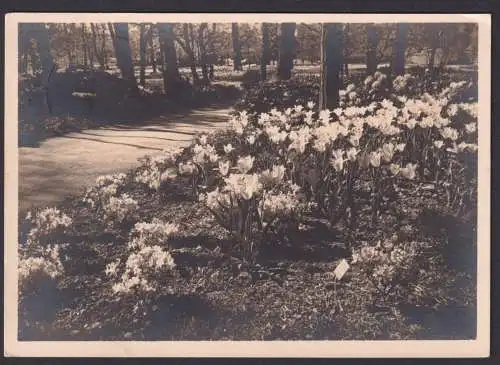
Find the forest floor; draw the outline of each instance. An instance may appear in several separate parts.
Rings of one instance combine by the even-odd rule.
[[[92,184],[99,175],[128,171],[138,165],[138,159],[148,154],[154,154],[171,147],[181,147],[189,145],[195,134],[221,127],[226,123],[233,102],[225,101],[211,106],[180,113],[170,113],[139,124],[132,123],[113,124],[102,128],[85,130],[68,134],[43,141],[37,148],[19,147],[19,206],[20,214],[31,208],[55,204],[62,201],[69,195],[77,194],[85,187]]]

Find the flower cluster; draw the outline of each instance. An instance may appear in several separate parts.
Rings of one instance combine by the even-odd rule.
[[[177,233],[179,229],[178,225],[164,222],[156,218],[154,218],[151,223],[141,222],[136,223],[131,233],[131,240],[129,243],[129,248],[140,248],[157,244],[165,244],[168,240],[171,237]]]
[[[169,272],[175,269],[175,263],[170,253],[164,250],[159,246],[147,246],[134,253],[130,254],[124,266],[124,270],[118,282],[114,283],[112,287],[113,292],[120,294],[126,294],[134,290],[146,292],[157,290],[151,278],[146,278],[149,276],[153,278],[159,275],[163,272]],[[112,277],[117,276],[117,269],[120,262],[113,262],[106,267],[106,274]]]
[[[393,89],[396,93],[401,94],[407,95],[413,92],[414,88],[416,88],[417,84],[416,78],[413,75],[409,74],[403,74],[405,75],[400,75],[396,77],[393,81]]]
[[[94,186],[90,187],[87,191],[83,199],[84,202],[88,204],[93,208],[98,208],[101,204],[105,203],[112,197],[117,195],[120,189],[125,183],[126,179],[126,175],[123,172],[118,174],[110,175],[103,175],[98,177]]]
[[[387,75],[377,71],[373,74],[366,77],[363,83],[357,86],[353,84],[348,85],[347,88],[339,93],[340,99],[340,107],[353,106],[359,106],[361,103],[381,100],[389,95],[389,81]]]
[[[215,163],[218,161],[219,157],[215,149],[212,145],[206,143],[206,140],[204,144],[197,144],[192,148],[193,154],[193,160],[196,164],[203,165],[206,163]]]
[[[177,160],[183,149],[171,149],[173,150],[168,150],[161,154],[154,156],[147,156],[144,161],[141,169],[138,170],[135,177],[136,182],[145,184],[151,189],[158,190],[163,182],[173,179],[177,176],[177,172],[175,166]]]
[[[64,268],[60,258],[60,245],[49,245],[49,246],[38,249],[36,254],[32,256],[24,255],[20,258],[18,266],[19,283],[22,289],[28,285],[36,283],[37,280],[46,277],[46,278],[55,279],[64,273]]]
[[[131,233],[129,242],[127,246],[128,250],[128,256],[126,260],[119,260],[109,263],[106,267],[105,274],[112,279],[118,279],[112,286],[112,290],[118,294],[126,294],[132,291],[147,292],[156,290],[158,286],[156,279],[164,274],[172,273],[176,266],[173,258],[169,251],[165,250],[163,246],[168,245],[168,240],[178,232],[178,226],[173,224],[164,222],[158,219],[153,219],[151,223],[143,222],[136,223]]]
[[[45,209],[38,211],[34,216],[30,211],[25,218],[35,226],[30,231],[28,235],[27,242],[27,246],[35,246],[39,245],[42,238],[50,238],[50,236],[56,235],[61,233],[72,224],[72,219],[57,208],[45,208]]]
[[[261,215],[263,220],[267,225],[277,218],[281,219],[285,218],[295,216],[301,211],[305,209],[303,197],[299,192],[298,186],[294,189],[289,189],[292,191],[275,193],[273,192],[267,193],[262,200],[261,205]]]
[[[104,214],[104,218],[109,221],[115,223],[121,223],[132,216],[138,209],[138,205],[137,201],[132,198],[127,194],[123,194],[118,197],[111,197],[107,203],[103,207]]]
[[[306,195],[311,192],[316,204],[333,225],[354,204],[356,191],[354,183],[356,179],[371,180],[374,213],[378,210],[385,186],[397,183],[398,179],[418,180],[430,177],[446,182],[445,186],[453,186],[449,179],[465,181],[465,176],[444,167],[451,164],[456,171],[468,167],[462,163],[456,164],[456,153],[472,153],[476,151],[477,103],[450,103],[448,95],[464,86],[452,84],[447,92],[438,95],[422,94],[411,98],[390,94],[387,76],[379,72],[367,78],[362,86],[349,85],[341,94],[344,105],[337,109],[316,111],[314,102],[287,107],[282,110],[274,109],[255,115],[243,112],[232,117],[228,134],[234,139],[216,148],[221,154],[217,155],[214,148],[203,139],[193,147],[194,157],[178,167],[181,173],[196,174],[197,166],[211,160],[215,163],[203,166],[203,173],[214,177],[213,190],[201,196],[223,226],[231,230],[227,222],[238,222],[239,218],[232,217],[239,211],[246,211],[238,217],[246,216],[253,219],[261,213],[248,213],[263,208],[272,215],[272,205],[283,214],[291,210],[278,208],[295,199],[280,189],[274,190],[273,185],[297,184]],[[414,76],[404,75],[394,80],[397,89],[414,87]],[[465,113],[467,122],[456,116],[461,110]],[[359,98],[368,104],[361,105]],[[241,227],[246,224],[235,224]]]

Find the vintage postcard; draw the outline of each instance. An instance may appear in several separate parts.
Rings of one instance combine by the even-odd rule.
[[[490,348],[490,85],[491,29],[490,14],[191,14],[10,13],[6,16],[5,171],[5,356],[250,357],[488,357]]]

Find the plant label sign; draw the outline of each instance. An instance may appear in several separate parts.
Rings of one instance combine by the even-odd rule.
[[[337,280],[341,280],[342,278],[349,269],[350,267],[348,263],[344,258],[337,266],[335,270],[334,269],[334,274]]]

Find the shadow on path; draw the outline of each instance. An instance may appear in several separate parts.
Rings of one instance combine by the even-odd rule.
[[[101,175],[128,171],[138,165],[138,159],[147,154],[154,154],[171,147],[183,147],[189,145],[195,135],[202,132],[207,132],[225,126],[229,119],[232,101],[225,101],[206,108],[200,108],[185,112],[162,115],[141,123],[118,121],[97,129],[86,130],[48,139],[41,142],[37,148],[23,147],[19,148],[19,202],[20,214],[24,214],[27,209],[56,204],[64,200],[68,195],[73,194],[94,183],[95,179]]]
[[[160,148],[156,148],[138,145],[136,144],[123,143],[117,142],[107,141],[98,139],[94,139],[85,137],[78,137],[64,136],[60,138],[77,139],[86,140],[99,142],[102,143],[113,144],[139,148],[141,149],[145,149],[161,151],[163,150]],[[153,138],[151,137],[141,137],[144,138]]]

